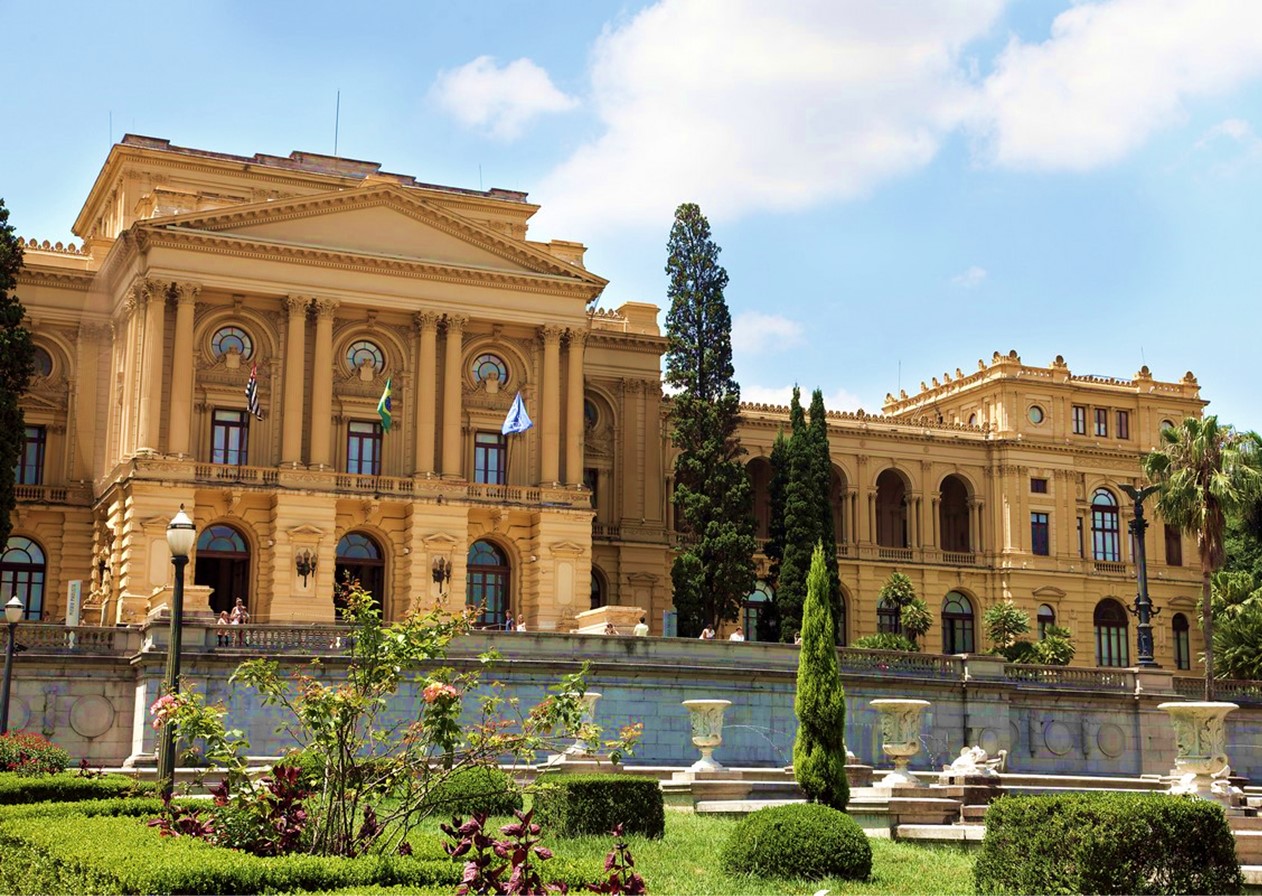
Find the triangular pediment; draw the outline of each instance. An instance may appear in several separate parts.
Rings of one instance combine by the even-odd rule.
[[[601,288],[606,281],[576,266],[553,257],[526,242],[501,233],[395,185],[382,184],[276,202],[256,203],[147,221],[148,226],[170,233],[204,234],[289,249],[297,247],[396,262],[410,262],[515,276],[545,277]]]

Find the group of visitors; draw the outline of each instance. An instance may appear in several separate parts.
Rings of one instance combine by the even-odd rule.
[[[712,640],[716,639],[716,631],[712,626],[706,625],[699,636],[700,640]],[[743,629],[738,628],[729,635],[728,641],[742,642],[746,640]]]
[[[238,629],[233,633],[232,627],[246,625],[250,617],[241,598],[237,598],[231,611],[224,610],[219,613],[216,626],[217,630],[217,643],[219,647],[232,646],[235,641],[236,646],[245,646],[246,642],[244,630]]]

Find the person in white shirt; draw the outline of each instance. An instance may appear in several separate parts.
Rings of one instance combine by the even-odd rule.
[[[702,640],[711,640],[715,639],[715,632],[713,628],[707,625],[702,631],[699,637]]]
[[[633,633],[634,637],[647,637],[649,633],[649,628],[646,622],[646,617],[642,616],[637,624],[634,628]]]
[[[746,641],[744,633],[742,629],[738,629],[733,631],[729,638],[730,641]]]

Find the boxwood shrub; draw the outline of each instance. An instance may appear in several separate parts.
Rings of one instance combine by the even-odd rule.
[[[36,777],[31,777],[16,773],[0,773],[0,805],[43,802],[65,802],[119,798],[138,795],[153,791],[153,785],[142,783],[126,775],[114,774],[97,777],[85,777],[70,773]]]
[[[761,809],[750,814],[738,823],[721,851],[720,860],[722,869],[729,874],[765,877],[818,879],[833,876],[860,881],[867,880],[871,872],[872,852],[865,833],[858,823],[843,812],[820,804],[793,804]]]
[[[656,779],[619,774],[589,775],[544,775],[534,786],[534,821],[541,825],[545,837],[569,837],[589,835],[607,835],[618,824],[622,824],[624,833],[660,839],[665,833],[665,817],[662,793]]]
[[[394,856],[366,856],[350,859],[298,855],[264,859],[233,850],[221,849],[191,837],[163,838],[145,822],[154,812],[155,801],[142,801],[145,811],[140,817],[75,811],[33,812],[50,807],[19,807],[0,813],[0,891],[8,893],[118,893],[122,894],[219,893],[223,894],[310,891],[371,886],[455,887],[460,881],[462,866],[451,861]],[[80,802],[74,809],[90,809],[97,804]]]
[[[1243,880],[1235,852],[1235,843],[1222,808],[1213,802],[1158,794],[1069,794],[1052,796],[1002,797],[990,805],[986,817],[986,834],[974,868],[975,890],[983,894],[1060,893],[1136,894],[1197,893],[1229,894],[1242,892]]]
[[[510,775],[497,768],[485,767],[469,767],[455,771],[427,793],[426,805],[439,816],[468,816],[478,813],[494,816],[508,816],[523,807],[523,799],[521,791]]]

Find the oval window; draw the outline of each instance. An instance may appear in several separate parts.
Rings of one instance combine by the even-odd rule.
[[[215,331],[211,344],[213,357],[218,358],[233,350],[244,359],[250,359],[253,349],[251,336],[244,330],[235,326],[225,326]]]

